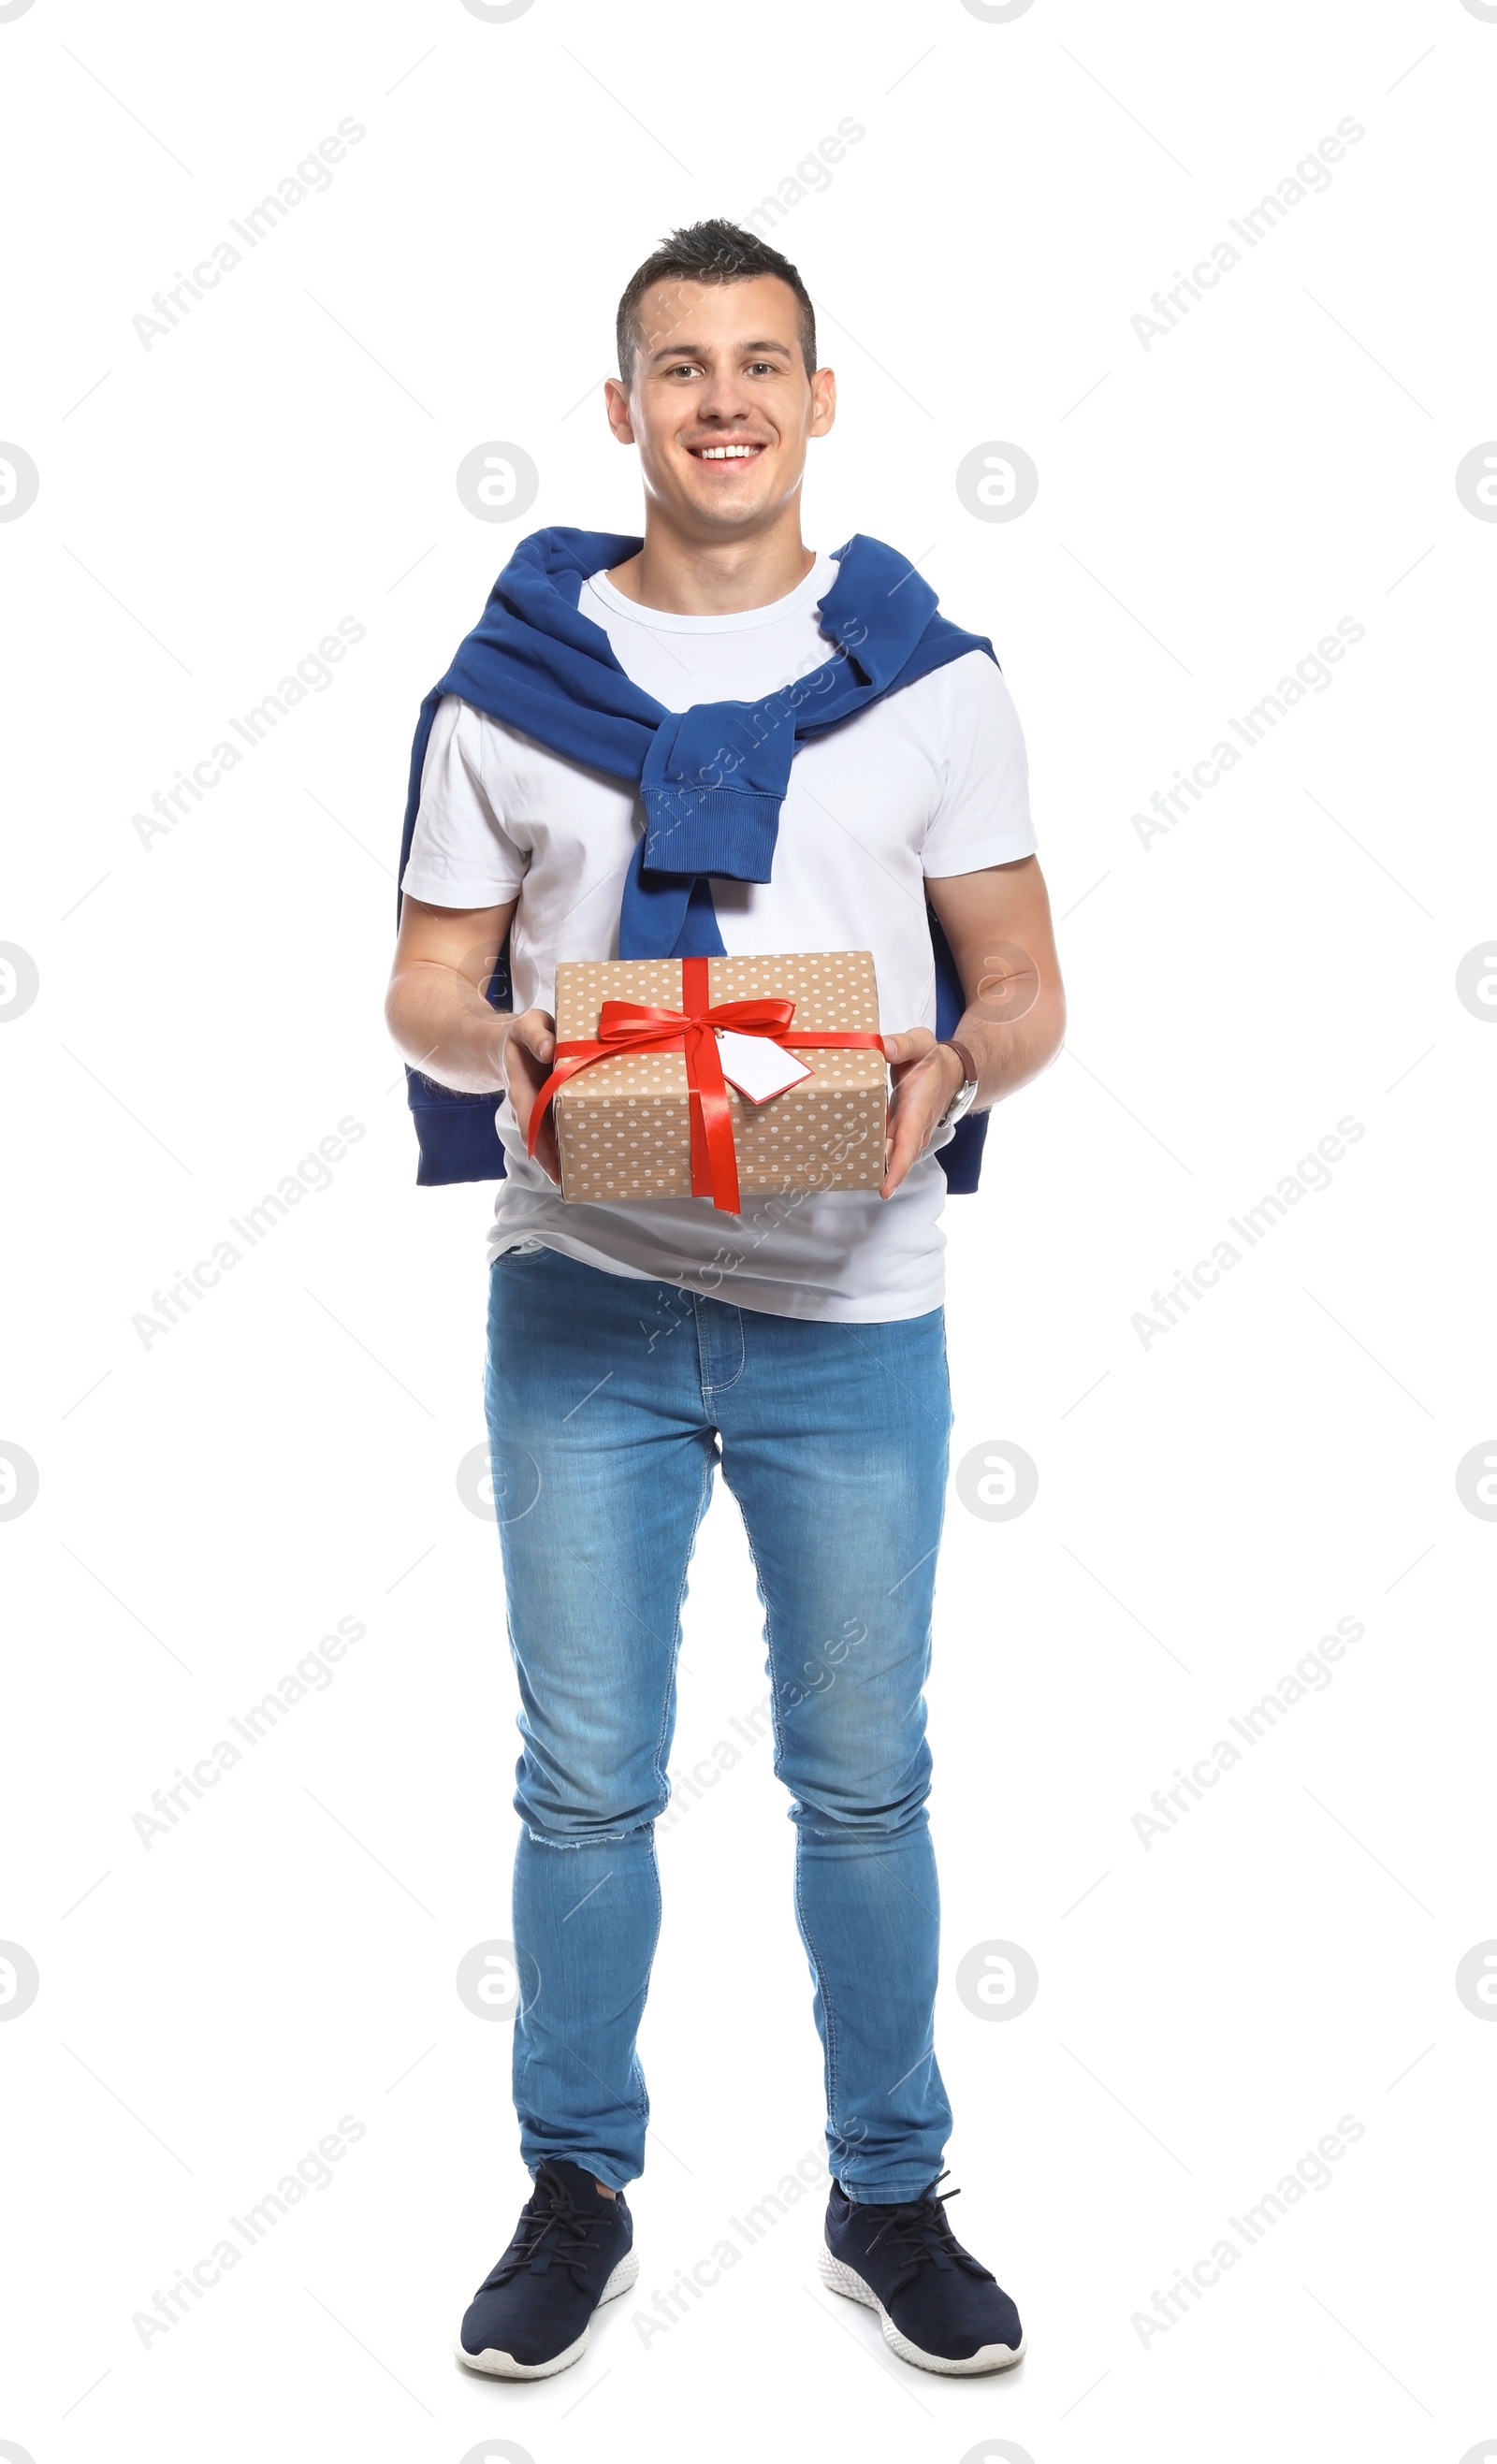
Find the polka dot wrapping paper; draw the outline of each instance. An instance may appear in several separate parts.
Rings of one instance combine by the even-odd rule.
[[[887,1065],[877,1049],[797,1049],[795,1032],[879,1031],[876,976],[870,951],[711,957],[708,962],[711,1002],[789,997],[797,1006],[782,1044],[813,1075],[759,1106],[728,1089],[740,1193],[878,1188],[884,1174]],[[611,1055],[579,1071],[557,1092],[555,1111],[564,1199],[590,1203],[692,1196],[688,1088],[684,1054],[678,1050]],[[556,1014],[559,1042],[592,1038],[606,999],[682,1007],[680,959],[561,962],[557,969]]]

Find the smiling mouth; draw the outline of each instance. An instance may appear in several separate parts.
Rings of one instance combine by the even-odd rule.
[[[693,457],[707,461],[740,464],[757,458],[765,449],[762,442],[737,441],[733,443],[698,445],[686,449]]]

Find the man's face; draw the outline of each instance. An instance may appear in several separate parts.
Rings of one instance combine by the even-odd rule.
[[[808,440],[829,429],[835,409],[835,379],[827,368],[808,378],[802,360],[797,299],[777,276],[710,284],[662,280],[647,294],[640,314],[640,338],[630,385],[609,379],[606,389],[609,423],[618,441],[638,446],[645,489],[679,531],[704,539],[754,534],[771,522],[800,488]]]

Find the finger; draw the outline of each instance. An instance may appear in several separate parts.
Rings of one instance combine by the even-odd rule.
[[[902,1184],[917,1155],[918,1151],[912,1144],[897,1138],[891,1146],[886,1165],[885,1177],[880,1186],[880,1196],[887,1199]]]
[[[517,1123],[527,1134],[536,1099],[547,1073],[544,1065],[535,1062],[517,1037],[508,1044],[503,1053],[501,1073],[505,1090]],[[550,1127],[548,1107],[548,1117],[543,1127],[548,1132]]]
[[[882,1038],[885,1056],[892,1063],[905,1063],[922,1056],[934,1048],[936,1042],[934,1031],[928,1028],[920,1027]]]
[[[512,1031],[523,1047],[538,1059],[547,1063],[553,1058],[556,1040],[553,1022],[546,1013],[536,1012],[526,1014],[517,1022]]]
[[[891,1063],[895,1093],[918,1073],[925,1071],[928,1075],[933,1054],[928,1051],[901,1061]]]
[[[941,1080],[937,1065],[933,1064],[929,1054],[896,1067],[893,1072],[894,1083],[889,1109],[889,1134],[893,1135],[897,1121],[913,1111],[933,1119],[940,1109]]]
[[[931,1050],[893,1070],[895,1084],[889,1107],[888,1131],[891,1155],[897,1147],[905,1170],[927,1147],[945,1103],[945,1089],[934,1041]]]
[[[886,1172],[880,1194],[887,1198],[899,1186],[922,1152],[930,1134],[931,1124],[928,1108],[925,1104],[911,1103],[891,1107],[890,1133],[886,1153]]]
[[[540,1078],[517,1067],[512,1070],[509,1089],[511,1106],[519,1128],[527,1139],[536,1096],[542,1082]],[[554,1181],[560,1182],[561,1177],[553,1108],[548,1106],[538,1133],[534,1155]]]

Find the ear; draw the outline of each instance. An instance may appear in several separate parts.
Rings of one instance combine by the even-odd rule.
[[[636,442],[629,415],[627,391],[621,380],[610,377],[605,381],[605,410],[611,431],[615,439],[622,444],[630,445]]]
[[[812,437],[819,437],[828,432],[834,422],[836,407],[836,382],[834,372],[828,367],[821,367],[809,378],[813,402],[813,415],[810,429]]]

